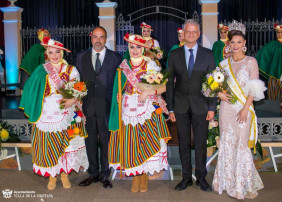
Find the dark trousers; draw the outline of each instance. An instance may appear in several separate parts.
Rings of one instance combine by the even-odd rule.
[[[108,145],[109,137],[108,126],[108,122],[106,117],[102,117],[92,116],[91,117],[87,117],[86,125],[86,129],[88,134],[88,138],[85,139],[86,149],[88,157],[89,163],[88,173],[92,176],[96,176],[95,177],[99,176],[99,171],[101,166],[101,170],[100,177],[108,177],[110,173],[110,171],[108,161]],[[99,164],[98,145],[99,143],[100,149],[100,167]]]
[[[208,129],[208,122],[206,119],[207,114],[199,115],[193,113],[190,109],[188,112],[183,114],[175,113],[177,126],[178,135],[179,143],[179,150],[182,167],[182,172],[183,178],[192,179],[192,175],[191,152],[191,124],[192,126],[193,133],[194,135],[195,154],[196,162],[196,169],[195,173],[197,180],[205,177],[207,173],[206,166],[207,141]]]

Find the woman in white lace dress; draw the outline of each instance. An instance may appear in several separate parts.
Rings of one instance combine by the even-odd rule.
[[[63,54],[63,50],[71,52],[64,48],[62,43],[53,40],[46,36],[41,44],[46,47],[46,51],[49,61],[38,66],[31,75],[25,84],[21,100],[20,107],[29,118],[29,122],[33,124],[32,135],[32,159],[34,172],[38,174],[49,178],[49,182],[47,186],[49,190],[55,189],[57,180],[56,176],[61,174],[61,178],[64,188],[71,188],[71,183],[68,178],[68,174],[74,171],[79,172],[81,167],[88,168],[88,162],[84,140],[88,136],[84,127],[83,114],[81,110],[81,103],[74,98],[70,99],[64,99],[64,109],[60,109],[60,104],[62,104],[62,96],[58,90],[64,82],[74,79],[79,80],[80,76],[77,70],[74,66],[68,65],[62,58]]]
[[[228,84],[231,92],[236,96],[237,101],[234,105],[230,103],[231,95],[219,92],[218,97],[222,100],[220,106],[219,117],[220,135],[218,159],[213,181],[213,189],[220,194],[226,189],[228,195],[238,199],[253,198],[258,195],[257,191],[263,188],[263,183],[254,165],[251,148],[255,147],[257,139],[257,128],[256,117],[253,106],[253,100],[257,101],[264,98],[264,92],[266,89],[263,82],[259,80],[259,71],[256,59],[245,55],[244,52],[246,51],[245,26],[240,23],[235,22],[229,25],[229,32],[228,36],[232,53],[232,57],[221,62],[220,65],[228,74]]]

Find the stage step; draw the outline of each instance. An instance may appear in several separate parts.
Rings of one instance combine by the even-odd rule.
[[[24,114],[22,110],[18,109],[2,109],[2,114],[1,119],[27,119]]]

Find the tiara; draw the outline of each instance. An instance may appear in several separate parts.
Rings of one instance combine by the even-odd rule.
[[[245,36],[246,32],[246,26],[243,24],[235,20],[233,20],[231,24],[230,22],[228,25],[229,31],[236,30],[241,31]]]

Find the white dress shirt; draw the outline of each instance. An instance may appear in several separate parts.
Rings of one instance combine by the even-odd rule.
[[[94,70],[96,69],[95,65],[96,63],[97,55],[95,55],[99,52],[96,52],[92,47],[92,54],[91,59],[92,57],[92,63]],[[104,49],[100,52],[98,53],[100,53],[99,58],[102,66],[105,56],[106,50],[105,46]]]

